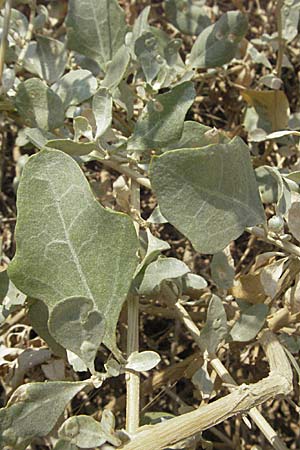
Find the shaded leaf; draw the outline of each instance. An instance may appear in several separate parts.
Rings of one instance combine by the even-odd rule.
[[[227,319],[225,310],[222,302],[220,298],[216,295],[212,295],[207,312],[207,316],[205,325],[201,331],[199,340],[199,344],[202,351],[206,351],[210,354],[211,353],[215,353],[219,344],[227,335]]]
[[[257,334],[263,326],[266,318],[268,314],[268,306],[264,304],[258,304],[250,307],[242,311],[239,319],[235,323],[230,332],[231,338],[235,341],[242,342],[246,342],[254,339]]]
[[[125,34],[127,30],[124,12],[116,0],[70,0],[68,3],[68,13],[66,21],[67,31],[67,44],[69,48],[87,56],[95,60],[100,66],[102,70],[106,71],[106,63],[111,60],[116,52],[124,42]]]
[[[287,220],[290,232],[291,232],[296,239],[300,242],[300,202],[293,202],[288,212],[288,216]]]
[[[129,140],[127,149],[131,151],[141,151],[153,148],[160,148],[166,145],[171,141],[176,141],[181,137],[185,115],[193,102],[195,94],[193,83],[189,82],[185,82],[173,88],[169,93],[157,95],[154,100],[149,101],[142,114],[136,123],[133,135]]]
[[[56,136],[52,133],[51,133],[39,128],[25,128],[25,135],[34,146],[41,150],[45,147],[47,141],[54,139],[56,139]]]
[[[100,446],[106,442],[106,438],[100,423],[91,417],[84,415],[79,415],[68,418],[59,429],[58,434],[59,438],[64,440],[80,448],[92,448]]]
[[[159,206],[157,206],[152,212],[150,216],[147,220],[147,222],[151,223],[160,224],[164,223],[168,223],[168,220],[164,218],[165,217],[161,214]]]
[[[54,339],[65,348],[71,351],[81,358],[92,373],[95,373],[94,364],[94,360],[105,333],[105,322],[100,314],[93,306],[93,300],[82,297],[72,297],[63,300],[56,304],[50,315],[49,324],[50,332]]]
[[[159,256],[161,252],[170,249],[170,245],[165,241],[162,240],[158,238],[153,235],[152,234],[148,228],[146,229],[147,237],[147,251],[145,256],[142,261],[137,268],[136,273],[137,274],[139,273],[147,266]]]
[[[200,295],[203,289],[207,288],[207,281],[201,276],[196,274],[190,273],[185,274],[182,279],[183,287],[182,285],[182,290],[185,295],[195,296],[196,294]]]
[[[209,399],[212,393],[214,386],[214,384],[211,379],[209,375],[207,367],[208,363],[206,359],[203,364],[194,374],[191,380],[196,387],[200,392],[203,399]]]
[[[49,88],[40,80],[36,78],[31,78],[19,84],[15,100],[18,113],[23,117],[25,124],[34,127],[50,130],[60,127],[64,121],[64,113],[62,101],[58,95]]]
[[[64,72],[67,61],[67,54],[65,44],[55,39],[40,35],[36,37],[37,43],[37,54],[41,67],[41,73],[44,80],[51,84],[55,82]]]
[[[155,291],[159,289],[161,283],[165,280],[170,280],[175,279],[181,277],[186,274],[190,271],[187,265],[181,261],[175,258],[160,258],[147,266],[142,282],[139,288],[139,293],[142,295],[151,295]]]
[[[183,33],[191,35],[198,35],[205,28],[210,25],[210,20],[206,13],[207,12],[202,2],[193,1],[189,0],[165,0],[165,10],[167,18],[176,28]]]
[[[145,351],[141,352],[132,352],[128,358],[125,368],[139,372],[147,371],[152,369],[153,368],[159,363],[161,359],[158,353],[157,353],[153,351]]]
[[[247,18],[239,11],[230,11],[221,16],[221,18],[214,24],[204,29],[197,38],[192,48],[189,63],[193,68],[209,68],[223,65],[231,61],[231,59],[235,56],[239,43],[243,38],[247,32],[248,26]]]
[[[42,437],[48,434],[54,426],[70,400],[81,390],[90,383],[88,380],[81,382],[51,382],[43,383],[37,382],[20,386],[14,393],[9,402],[8,407],[0,409],[0,443],[1,447],[8,445],[12,446],[16,450],[24,450],[34,437]]]
[[[212,144],[229,142],[228,138],[217,130],[194,121],[185,121],[182,134],[180,138],[177,142],[171,143],[162,149],[165,150],[172,150],[186,148],[198,148],[206,146]]]
[[[284,266],[288,258],[283,258],[270,264],[262,268],[260,275],[261,281],[264,291],[267,295],[273,299],[280,287],[278,282],[283,272]]]
[[[196,250],[203,253],[216,253],[228,245],[230,241],[239,237],[247,226],[257,225],[265,221],[264,211],[259,196],[248,148],[240,138],[236,137],[227,144],[217,144],[198,149],[185,149],[170,151],[158,157],[153,157],[150,172],[151,183],[157,196],[161,211],[168,221],[189,238]]]
[[[60,150],[65,153],[72,156],[80,156],[87,155],[98,148],[94,142],[76,142],[70,139],[53,139],[45,143],[44,147]]]
[[[164,61],[163,57],[159,51],[157,38],[150,31],[143,34],[136,40],[134,48],[135,54],[138,60],[141,65],[147,82],[150,83],[153,81],[158,74]]]
[[[228,256],[223,252],[217,252],[213,257],[211,263],[211,274],[213,280],[219,288],[224,289],[229,289],[233,285],[235,273],[234,267],[230,264],[228,260]]]
[[[72,70],[65,75],[56,82],[51,88],[58,94],[62,101],[65,109],[66,109],[71,105],[77,105],[88,99],[94,95],[97,89],[97,81],[90,71],[82,69]]]
[[[89,185],[77,163],[69,156],[57,150],[45,150],[32,156],[26,164],[18,192],[18,217],[16,234],[17,250],[16,255],[9,267],[9,275],[18,288],[29,295],[44,301],[51,310],[60,301],[69,297],[83,297],[91,299],[95,307],[106,320],[106,328],[104,343],[111,349],[115,349],[115,330],[120,310],[127,294],[136,265],[137,238],[131,219],[122,214],[113,212],[100,206],[92,194]]]
[[[100,88],[96,93],[93,98],[92,107],[96,122],[97,129],[96,134],[96,138],[102,136],[107,130],[110,126],[112,121],[112,97],[108,89],[104,88]]]

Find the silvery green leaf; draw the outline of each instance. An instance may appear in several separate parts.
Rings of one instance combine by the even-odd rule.
[[[107,88],[100,88],[95,94],[93,98],[92,106],[94,115],[95,116],[96,124],[97,129],[95,138],[97,138],[103,135],[107,130],[110,126],[112,121],[112,96]]]
[[[115,431],[115,419],[114,415],[112,411],[108,409],[104,409],[102,412],[101,423],[100,421],[101,425],[104,435],[105,434],[107,442],[116,447],[120,447],[121,443],[120,439],[116,436]]]
[[[79,415],[68,418],[59,429],[58,434],[59,438],[64,440],[80,448],[94,448],[100,446],[106,442],[106,437],[104,433],[100,423],[91,417],[84,415]]]
[[[265,294],[269,296],[273,299],[280,288],[279,284],[279,280],[283,272],[284,268],[287,258],[283,258],[263,267],[260,273],[260,278]]]
[[[111,90],[115,89],[121,82],[125,75],[130,62],[130,54],[126,46],[122,45],[115,54],[111,62],[108,67],[106,74],[100,86]]]
[[[221,134],[218,130],[204,125],[195,121],[185,121],[182,134],[179,140],[170,144],[163,148],[163,151],[170,150],[185,148],[198,148],[217,143],[225,143],[230,141],[225,135]]]
[[[74,117],[73,123],[74,131],[74,140],[78,142],[81,137],[85,137],[89,140],[93,140],[93,134],[92,127],[86,117],[80,116],[76,116],[78,117]]]
[[[42,76],[44,80],[51,84],[58,80],[58,79],[64,72],[67,61],[67,54],[65,44],[55,39],[50,38],[45,36],[40,35],[36,37],[37,43],[37,55],[39,59],[41,66],[41,70]]]
[[[60,150],[69,155],[74,156],[80,156],[87,155],[97,148],[95,142],[76,142],[70,139],[54,139],[46,142],[45,147]]]
[[[247,50],[247,52],[255,63],[258,64],[262,64],[269,69],[272,70],[272,66],[270,62],[264,52],[260,52],[250,43],[248,43]]]
[[[15,33],[20,37],[18,38],[25,38],[28,28],[28,20],[26,16],[20,11],[18,9],[12,8],[11,11],[9,26],[9,34],[12,35]],[[0,28],[3,28],[4,17],[1,14],[0,19]]]
[[[147,251],[145,256],[142,261],[139,265],[136,270],[136,274],[140,273],[143,269],[158,257],[161,252],[170,249],[170,245],[165,241],[162,240],[158,238],[153,235],[152,234],[148,228],[146,229],[147,237]]]
[[[18,388],[10,399],[8,405],[4,408],[0,408],[0,447],[11,446],[15,450],[24,450],[34,437],[42,437],[48,434],[53,428],[70,400],[81,390],[90,383],[88,381],[80,382],[51,382],[43,383],[37,382],[23,385]]]
[[[257,304],[252,306],[241,312],[240,318],[236,321],[231,330],[230,335],[233,341],[242,342],[246,342],[254,339],[257,334],[263,326],[269,310],[268,306],[264,304]]]
[[[229,263],[228,258],[224,251],[214,254],[211,263],[211,275],[214,282],[220,289],[228,289],[233,286],[234,279],[235,273],[234,267]]]
[[[107,62],[111,61],[115,53],[124,43],[125,36],[127,29],[125,18],[125,13],[119,5],[117,0],[70,0],[68,3],[68,13],[66,21],[68,44],[69,48],[93,59],[99,64],[102,70],[106,71],[106,66]]]
[[[216,253],[226,247],[230,241],[239,237],[247,226],[251,226],[263,223],[265,219],[264,211],[259,196],[248,147],[240,138],[236,137],[227,144],[216,144],[201,148],[175,150],[166,152],[158,157],[153,157],[150,169],[150,177],[152,186],[157,196],[161,211],[168,221],[173,225],[190,240],[196,250],[203,253]]]
[[[135,21],[133,25],[132,31],[131,42],[134,44],[136,41],[141,35],[149,30],[148,20],[151,7],[150,6],[146,6],[141,12],[138,17]]]
[[[129,140],[127,149],[131,151],[141,151],[154,148],[161,148],[167,145],[172,141],[176,142],[180,138],[182,133],[185,115],[193,103],[195,92],[192,82],[187,81],[178,85],[168,92],[164,94],[157,95],[153,100],[148,102],[136,124],[133,135]]]
[[[203,399],[209,399],[212,393],[214,386],[214,384],[211,379],[208,372],[207,364],[207,360],[205,360],[203,364],[194,374],[191,380],[192,382],[200,392]]]
[[[115,329],[120,311],[129,289],[131,280],[137,264],[136,255],[138,245],[136,233],[131,219],[123,214],[104,209],[95,199],[79,166],[71,157],[57,150],[44,150],[30,158],[25,167],[18,191],[18,216],[16,232],[17,252],[9,267],[9,276],[20,290],[30,296],[44,301],[51,311],[57,303],[68,297],[84,297],[92,300],[95,307],[106,320],[106,329],[103,343],[112,350],[116,350]]]
[[[87,366],[83,360],[77,355],[70,350],[68,350],[66,351],[67,359],[68,363],[72,366],[72,369],[76,372],[86,372],[89,370]]]
[[[65,348],[71,351],[81,358],[92,373],[95,373],[94,364],[94,359],[102,341],[105,333],[105,322],[98,310],[94,308],[93,301],[90,299],[82,297],[72,297],[63,300],[56,304],[52,311],[48,322],[51,335],[61,345]]]
[[[284,2],[281,9],[282,33],[283,38],[286,42],[290,42],[296,37],[298,33],[298,29],[300,10],[299,4],[294,6],[293,4],[289,5]]]
[[[69,441],[63,439],[59,439],[56,443],[54,447],[54,450],[78,450],[78,448],[77,446],[73,444]]]
[[[165,61],[163,57],[159,51],[157,39],[155,37],[152,32],[148,31],[140,36],[136,41],[134,48],[135,54],[138,60],[141,65],[147,82],[151,83],[157,75]]]
[[[66,109],[71,105],[77,105],[88,99],[94,95],[97,89],[97,80],[92,74],[89,70],[80,69],[76,70],[73,70],[69,72],[57,81],[51,88],[58,94],[62,101],[65,109]]]
[[[185,274],[182,279],[183,283],[183,293],[186,295],[192,295],[190,296],[200,295],[203,289],[207,288],[207,283],[205,279],[201,276],[196,274],[190,273]]]
[[[159,206],[157,206],[153,211],[150,216],[147,220],[147,222],[151,223],[158,224],[168,223],[168,221],[161,213]]]
[[[135,370],[133,371],[141,372],[150,370],[156,366],[161,360],[160,356],[156,352],[152,351],[144,351],[142,352],[134,352],[128,357],[127,362],[125,366],[126,369]]]
[[[242,40],[246,33],[248,28],[247,17],[238,11],[229,11],[221,16],[221,18],[214,24],[204,29],[197,38],[192,48],[189,63],[193,68],[210,68],[220,66],[230,62],[235,55],[240,41]]]
[[[211,353],[215,353],[219,344],[227,335],[227,319],[225,310],[222,302],[220,298],[216,295],[212,295],[207,312],[207,316],[205,325],[201,331],[200,336],[199,342],[202,352],[206,351],[210,354]]]
[[[300,242],[300,202],[293,202],[288,212],[288,216],[287,220],[289,228],[289,230],[298,242],[299,240]]]
[[[142,295],[150,295],[156,292],[159,288],[161,283],[166,280],[171,280],[179,278],[191,271],[186,264],[179,260],[175,258],[169,258],[160,258],[153,262],[149,264],[146,268],[143,279],[139,288],[139,293]]]
[[[117,88],[114,90],[113,95],[113,99],[116,104],[126,111],[128,120],[129,119],[131,119],[133,115],[133,110],[134,102],[135,98],[132,90],[129,86],[126,81],[122,80]]]
[[[261,166],[255,169],[255,174],[257,181],[260,195],[263,203],[273,203],[277,202],[278,196],[278,183],[277,179],[272,175],[271,171],[268,166]]]
[[[64,348],[54,339],[50,333],[48,325],[49,311],[45,303],[39,300],[33,299],[35,300],[30,299],[28,303],[28,315],[29,321],[32,326],[34,330],[47,344],[54,354],[62,358],[66,358],[66,352]]]
[[[5,307],[7,311],[10,311],[13,307],[18,306],[23,306],[25,302],[26,298],[26,296],[13,284],[11,280],[9,280],[9,285],[5,297],[2,302],[3,306]]]
[[[40,80],[36,78],[31,78],[19,84],[18,87],[15,100],[17,111],[23,119],[26,125],[39,128],[46,130],[50,130],[61,127],[64,121],[64,113],[62,101],[58,95],[49,88]]]
[[[25,127],[25,134],[29,141],[36,147],[40,150],[44,148],[47,142],[48,141],[56,138],[56,136],[52,133],[51,133],[39,128],[31,128],[27,127],[26,129]]]
[[[5,297],[8,291],[9,287],[9,281],[10,281],[8,277],[7,272],[6,270],[0,272],[0,304],[1,304]]]
[[[37,14],[34,19],[33,24],[34,30],[42,29],[45,25],[49,18],[49,13],[47,7],[44,5],[38,5],[37,8]]]
[[[176,28],[183,33],[190,35],[198,35],[204,29],[210,25],[210,20],[206,13],[204,2],[200,1],[180,0],[165,0],[165,10],[167,18]]]
[[[41,63],[37,53],[37,42],[35,41],[30,41],[26,50],[24,58],[23,67],[29,72],[36,75],[41,78],[43,78],[42,71]]]

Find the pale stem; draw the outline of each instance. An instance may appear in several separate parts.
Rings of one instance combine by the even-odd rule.
[[[140,404],[140,378],[139,373],[131,370],[126,372],[126,430],[130,435],[136,432],[139,426]],[[129,295],[127,302],[128,319],[127,323],[128,327],[127,336],[127,358],[133,353],[139,351],[139,299],[138,295]],[[135,214],[140,212],[140,189],[139,185],[135,179],[131,178],[130,182],[131,194],[131,207]],[[134,223],[138,237],[139,235],[139,224],[135,221]]]
[[[23,67],[24,60],[30,41],[31,41],[34,28],[34,21],[36,13],[36,0],[32,0],[30,4],[31,9],[30,12],[28,28],[25,37],[23,46],[21,51],[18,57],[17,61],[15,65],[17,71]]]
[[[276,73],[279,78],[281,77],[282,65],[283,58],[284,52],[284,41],[282,37],[282,25],[281,10],[283,6],[284,2],[284,0],[278,0],[276,6],[276,18],[277,22],[278,40],[278,50],[276,66]]]
[[[4,17],[4,21],[3,25],[1,42],[0,53],[0,84],[2,84],[2,79],[4,67],[6,49],[7,47],[7,40],[9,29],[10,18],[11,14],[12,0],[6,0]]]
[[[252,419],[268,440],[276,450],[288,450],[284,443],[280,439],[277,434],[258,410],[255,406],[247,412]],[[188,312],[180,302],[179,300],[174,303],[172,302],[179,318],[188,330],[199,347],[201,348],[199,340],[200,338],[200,330],[194,322]],[[211,355],[210,359],[210,363],[223,382],[230,385],[237,386],[237,384],[219,358],[215,355]],[[167,300],[167,296],[172,299],[172,292],[170,288],[166,287],[166,295],[163,299]],[[170,299],[168,303],[171,303]]]

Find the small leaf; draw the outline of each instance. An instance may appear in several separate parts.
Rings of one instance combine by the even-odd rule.
[[[125,368],[127,369],[134,370],[138,372],[141,372],[150,370],[156,366],[160,361],[161,359],[159,355],[156,352],[152,351],[144,351],[139,353],[137,352],[132,353],[129,357],[126,364]]]
[[[97,129],[96,134],[96,138],[102,136],[107,130],[110,126],[112,121],[112,97],[108,89],[104,88],[100,88],[96,93],[93,98],[93,112],[95,117]]]
[[[228,258],[224,251],[223,252],[219,252],[214,255],[211,262],[211,274],[213,280],[220,289],[228,289],[233,286],[233,284],[235,273],[234,267],[229,263]]]
[[[148,31],[140,36],[136,41],[134,48],[135,54],[142,68],[147,82],[150,83],[153,81],[158,74],[162,66],[165,62],[164,58],[159,51],[159,47],[158,42],[156,38],[152,32]]]
[[[67,44],[69,48],[89,57],[96,61],[104,72],[106,69],[106,63],[111,60],[124,41],[127,28],[125,20],[125,13],[119,5],[117,0],[70,0],[68,3],[68,13],[66,21],[67,31]]]
[[[50,130],[63,126],[64,116],[63,104],[59,96],[49,88],[40,80],[36,78],[31,78],[19,84],[15,100],[18,113],[23,117],[25,124],[34,127]]]
[[[159,206],[157,206],[152,212],[150,216],[147,220],[147,222],[151,223],[158,224],[168,223],[168,220],[164,218],[165,217],[161,214]]]
[[[20,386],[14,393],[9,402],[8,407],[0,409],[0,447],[11,446],[16,450],[24,450],[34,437],[42,437],[48,434],[53,428],[70,400],[81,390],[90,383],[88,380],[81,382],[51,382],[43,383],[37,382]]]
[[[84,297],[92,300],[95,308],[106,319],[106,330],[103,342],[112,350],[116,350],[115,343],[115,330],[120,310],[128,292],[133,274],[137,264],[136,254],[138,246],[137,238],[133,224],[130,218],[103,208],[95,199],[79,166],[71,157],[57,150],[44,150],[30,158],[25,166],[18,192],[18,216],[16,234],[17,252],[9,267],[9,276],[20,290],[30,296],[44,301],[51,311],[59,301],[69,297]]]
[[[147,266],[159,256],[161,252],[170,249],[170,245],[166,242],[152,235],[152,234],[148,228],[146,230],[148,243],[147,247],[147,251],[145,256],[142,261],[137,268],[136,273],[136,275],[140,273]]]
[[[115,89],[120,83],[124,77],[130,62],[130,54],[128,50],[124,44],[117,51],[108,67],[107,72],[100,86],[111,90]]]
[[[175,258],[160,258],[148,265],[145,271],[143,279],[141,284],[139,288],[139,293],[142,295],[150,295],[159,289],[161,283],[165,280],[170,280],[182,277],[190,271],[187,265],[179,260]]]
[[[209,399],[212,393],[214,386],[214,385],[209,375],[207,366],[208,364],[206,359],[203,364],[194,374],[191,380],[192,382],[197,388],[200,392],[203,399]]]
[[[94,364],[94,360],[105,333],[105,322],[99,312],[93,308],[93,300],[82,297],[72,297],[63,300],[56,304],[51,313],[48,324],[50,332],[54,339],[65,348],[71,351],[81,358],[92,373],[95,373]]]
[[[151,183],[157,196],[161,211],[168,221],[189,238],[196,250],[203,253],[216,253],[226,247],[230,241],[239,237],[247,226],[257,225],[265,221],[264,211],[259,196],[248,148],[240,138],[236,137],[227,144],[217,144],[198,149],[185,149],[169,151],[158,157],[153,157],[150,172]]]
[[[285,263],[287,262],[287,258],[283,258],[270,264],[262,268],[260,275],[261,282],[265,293],[273,299],[280,287],[278,282],[283,272]]]
[[[254,339],[257,334],[263,326],[266,318],[268,314],[268,306],[264,304],[258,304],[246,309],[241,312],[241,316],[235,323],[230,332],[230,334],[233,340],[239,342],[246,342]]]
[[[190,35],[197,35],[210,25],[210,20],[206,13],[207,12],[203,4],[204,3],[198,5],[197,2],[192,2],[188,0],[165,0],[165,10],[167,18],[176,28],[183,33]]]
[[[37,43],[37,54],[41,67],[42,78],[51,84],[55,82],[64,72],[67,61],[67,54],[65,44],[55,39],[40,35],[36,37]]]
[[[195,94],[194,88],[192,82],[185,82],[176,86],[169,93],[157,95],[154,100],[150,101],[146,106],[136,124],[134,132],[128,143],[127,149],[131,151],[141,151],[154,148],[161,148],[167,145],[171,141],[175,141],[180,139],[182,133],[184,120],[186,114],[193,102]]]
[[[76,70],[72,70],[65,75],[56,82],[51,88],[58,94],[62,101],[65,109],[72,105],[78,105],[84,101],[88,99],[94,95],[97,89],[97,80],[90,71],[81,69]]]
[[[54,139],[56,139],[56,136],[52,133],[51,133],[39,128],[25,128],[25,135],[34,146],[41,150],[45,147],[47,141]]]
[[[94,142],[76,142],[70,139],[53,139],[45,143],[44,147],[51,148],[58,150],[60,150],[65,153],[72,156],[80,156],[87,155],[98,148]]]
[[[205,325],[201,331],[200,335],[199,344],[202,351],[206,351],[210,354],[211,353],[215,353],[219,344],[227,335],[227,319],[225,310],[222,302],[220,298],[215,295],[212,295],[207,312],[207,316]]]
[[[81,415],[68,418],[59,429],[58,434],[59,438],[68,441],[72,444],[80,448],[92,448],[100,446],[106,442],[106,437],[104,433],[100,423],[91,417],[84,415]]]
[[[239,11],[231,11],[221,16],[221,17],[216,23],[204,29],[197,38],[192,48],[189,63],[193,68],[210,68],[220,66],[224,64],[229,63],[236,53],[239,43],[243,38],[247,32],[248,24],[246,17]]]
[[[183,285],[182,290],[185,295],[189,295],[193,297],[196,295],[200,295],[203,290],[207,287],[207,281],[201,276],[196,274],[190,273],[185,274],[182,279]]]
[[[300,242],[300,202],[293,202],[288,212],[288,216],[287,220],[289,228],[290,231],[295,238]]]
[[[247,275],[242,275],[235,281],[234,285],[231,290],[232,295],[237,298],[254,304],[261,303],[265,302],[266,296],[261,280],[260,274],[261,270],[254,271],[256,272],[245,274]]]

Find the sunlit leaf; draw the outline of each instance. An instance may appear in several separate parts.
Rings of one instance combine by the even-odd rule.
[[[34,437],[42,437],[48,434],[54,426],[70,400],[81,390],[90,383],[88,380],[81,382],[53,382],[41,383],[37,382],[20,386],[14,393],[9,402],[8,407],[0,409],[0,444],[2,448],[8,445],[13,447],[16,450],[24,450]]]
[[[76,142],[70,139],[55,139],[46,142],[44,147],[60,150],[69,155],[75,156],[79,156],[86,155],[97,149],[95,142]]]
[[[132,353],[128,358],[125,368],[128,369],[134,370],[140,372],[151,370],[153,368],[159,363],[161,359],[160,357],[156,352],[152,351],[144,351],[139,353],[137,352]]]
[[[158,199],[161,211],[168,221],[189,238],[196,250],[205,253],[215,253],[226,247],[230,241],[239,237],[247,226],[256,225],[265,222],[264,211],[259,196],[248,148],[240,138],[236,137],[227,144],[218,144],[196,149],[185,149],[169,151],[158,157],[153,158],[150,171],[151,182]]]
[[[49,88],[40,80],[36,78],[32,78],[18,84],[18,87],[15,101],[18,112],[22,117],[28,126],[41,128],[47,130],[51,130],[59,127],[63,124],[64,118],[64,111],[62,102],[59,96]]]
[[[84,415],[81,415],[68,418],[59,429],[58,434],[60,438],[73,444],[80,448],[92,448],[100,446],[106,442],[106,437],[104,433],[100,423],[91,417]]]
[[[67,54],[65,44],[55,39],[40,35],[41,36],[37,36],[37,54],[41,67],[42,78],[51,84],[55,82],[63,74],[67,61]]]
[[[124,215],[102,208],[95,199],[81,170],[75,161],[69,156],[57,150],[45,150],[30,158],[25,167],[18,193],[18,218],[16,234],[17,252],[9,268],[10,277],[19,289],[32,297],[44,301],[51,310],[60,301],[69,297],[84,297],[92,300],[94,306],[106,320],[104,343],[111,349],[115,349],[115,330],[120,310],[127,294],[136,265],[137,238],[134,227],[130,219]]]
[[[182,133],[185,115],[192,104],[194,100],[195,92],[192,82],[185,82],[173,88],[169,93],[157,95],[154,100],[150,101],[146,106],[136,124],[133,135],[128,142],[128,150],[142,151],[148,149],[157,148],[161,148],[167,145],[172,141],[176,141],[180,138]]]
[[[108,67],[106,75],[101,84],[101,86],[111,90],[116,88],[124,77],[127,69],[130,62],[130,55],[128,50],[124,44],[117,51]]]
[[[88,99],[93,95],[94,95],[97,89],[97,81],[90,71],[81,69],[76,70],[72,70],[58,80],[51,88],[58,94],[62,101],[65,109],[71,105],[77,105]]]
[[[107,88],[100,88],[96,93],[93,98],[93,112],[95,117],[97,129],[96,134],[96,138],[104,134],[110,126],[112,121],[112,97],[110,93]]]
[[[66,21],[68,42],[68,46],[71,50],[75,50],[97,61],[101,68],[105,71],[107,62],[111,60],[116,52],[124,42],[126,30],[125,14],[117,0],[70,0],[68,3],[68,13]]]

